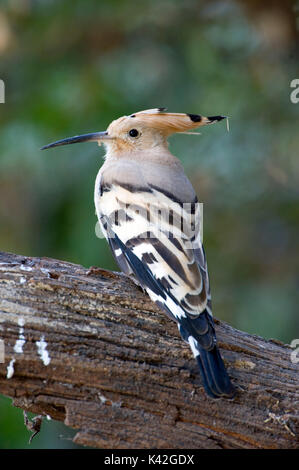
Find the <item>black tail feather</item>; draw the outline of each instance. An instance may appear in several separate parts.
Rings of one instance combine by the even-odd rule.
[[[205,390],[208,395],[213,398],[218,398],[222,397],[231,398],[234,396],[236,391],[230,380],[225,368],[224,364],[217,346],[215,346],[212,350],[208,351],[199,347],[199,355],[196,356],[197,361],[201,374]]]
[[[206,393],[211,397],[216,398],[224,397],[231,398],[235,395],[236,391],[230,380],[218,348],[216,344],[216,339],[212,317],[205,310],[199,317],[201,320],[201,325],[199,325],[198,319],[183,318],[178,326],[183,340],[187,342],[191,348],[194,355],[197,361]]]

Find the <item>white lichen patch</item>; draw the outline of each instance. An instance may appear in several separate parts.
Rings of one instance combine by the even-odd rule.
[[[45,268],[41,267],[40,270],[41,272],[47,275],[49,274],[49,270]]]
[[[40,340],[41,341],[36,341],[38,355],[39,355],[44,365],[47,366],[50,364],[51,360],[49,354],[47,350],[47,343],[44,338],[44,336],[42,336]]]
[[[13,377],[14,373],[14,367],[15,359],[13,358],[10,362],[8,366],[7,367],[7,373],[6,378],[9,379]]]
[[[49,270],[45,268],[40,268],[40,271],[48,277],[51,277],[51,274]]]
[[[105,404],[107,402],[107,398],[103,395],[100,393],[98,393],[98,396],[102,404]]]
[[[23,352],[23,347],[26,341],[24,335],[24,326],[25,322],[23,317],[22,317],[18,319],[19,331],[19,336],[14,346],[14,352],[20,354],[24,353]]]
[[[25,264],[21,264],[20,267],[21,270],[26,271],[32,271],[32,267],[24,265]]]

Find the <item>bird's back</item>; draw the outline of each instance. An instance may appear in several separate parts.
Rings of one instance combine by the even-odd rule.
[[[205,258],[200,241],[200,207],[192,185],[184,173],[181,163],[167,151],[164,155],[160,152],[152,153],[150,159],[139,155],[106,160],[97,178],[95,192],[95,202],[99,219],[109,224],[112,231],[140,260],[145,261],[155,277],[168,289],[179,303],[178,315],[182,314],[181,309],[186,310],[189,314],[198,316],[206,306],[209,289]],[[124,269],[124,258],[120,250],[112,249],[122,269]],[[102,227],[106,233],[108,228]]]

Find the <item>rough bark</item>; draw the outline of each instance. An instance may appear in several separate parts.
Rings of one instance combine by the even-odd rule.
[[[202,388],[195,362],[187,345],[181,340],[175,324],[168,319],[131,280],[120,274],[103,270],[89,273],[87,269],[70,263],[43,258],[29,258],[0,252],[0,335],[5,345],[5,362],[0,365],[0,393],[13,398],[15,406],[40,414],[47,414],[78,430],[74,442],[94,447],[110,448],[294,448],[298,446],[299,419],[298,364],[291,362],[292,348],[274,340],[269,341],[239,331],[222,322],[217,322],[216,327],[219,344],[230,375],[239,389],[235,400],[214,400],[207,397]]]

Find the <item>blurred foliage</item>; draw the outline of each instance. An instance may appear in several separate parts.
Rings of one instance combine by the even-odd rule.
[[[45,256],[67,260],[87,266],[94,265],[117,270],[105,241],[94,236],[96,219],[93,201],[93,184],[104,153],[92,143],[39,152],[42,145],[64,137],[105,129],[113,119],[142,109],[165,106],[171,111],[230,116],[230,132],[221,124],[204,128],[200,137],[178,135],[171,138],[170,145],[172,152],[180,157],[204,207],[204,241],[208,259],[215,315],[240,329],[269,338],[273,337],[289,343],[298,333],[298,306],[299,148],[298,120],[299,106],[290,101],[290,81],[299,77],[296,17],[299,5],[289,0],[242,1],[166,0],[72,0],[0,0],[0,77],[6,84],[6,103],[0,106],[0,249],[30,256]],[[28,436],[20,418],[4,399],[0,403],[0,447],[26,446]],[[51,438],[39,445],[51,447]]]

